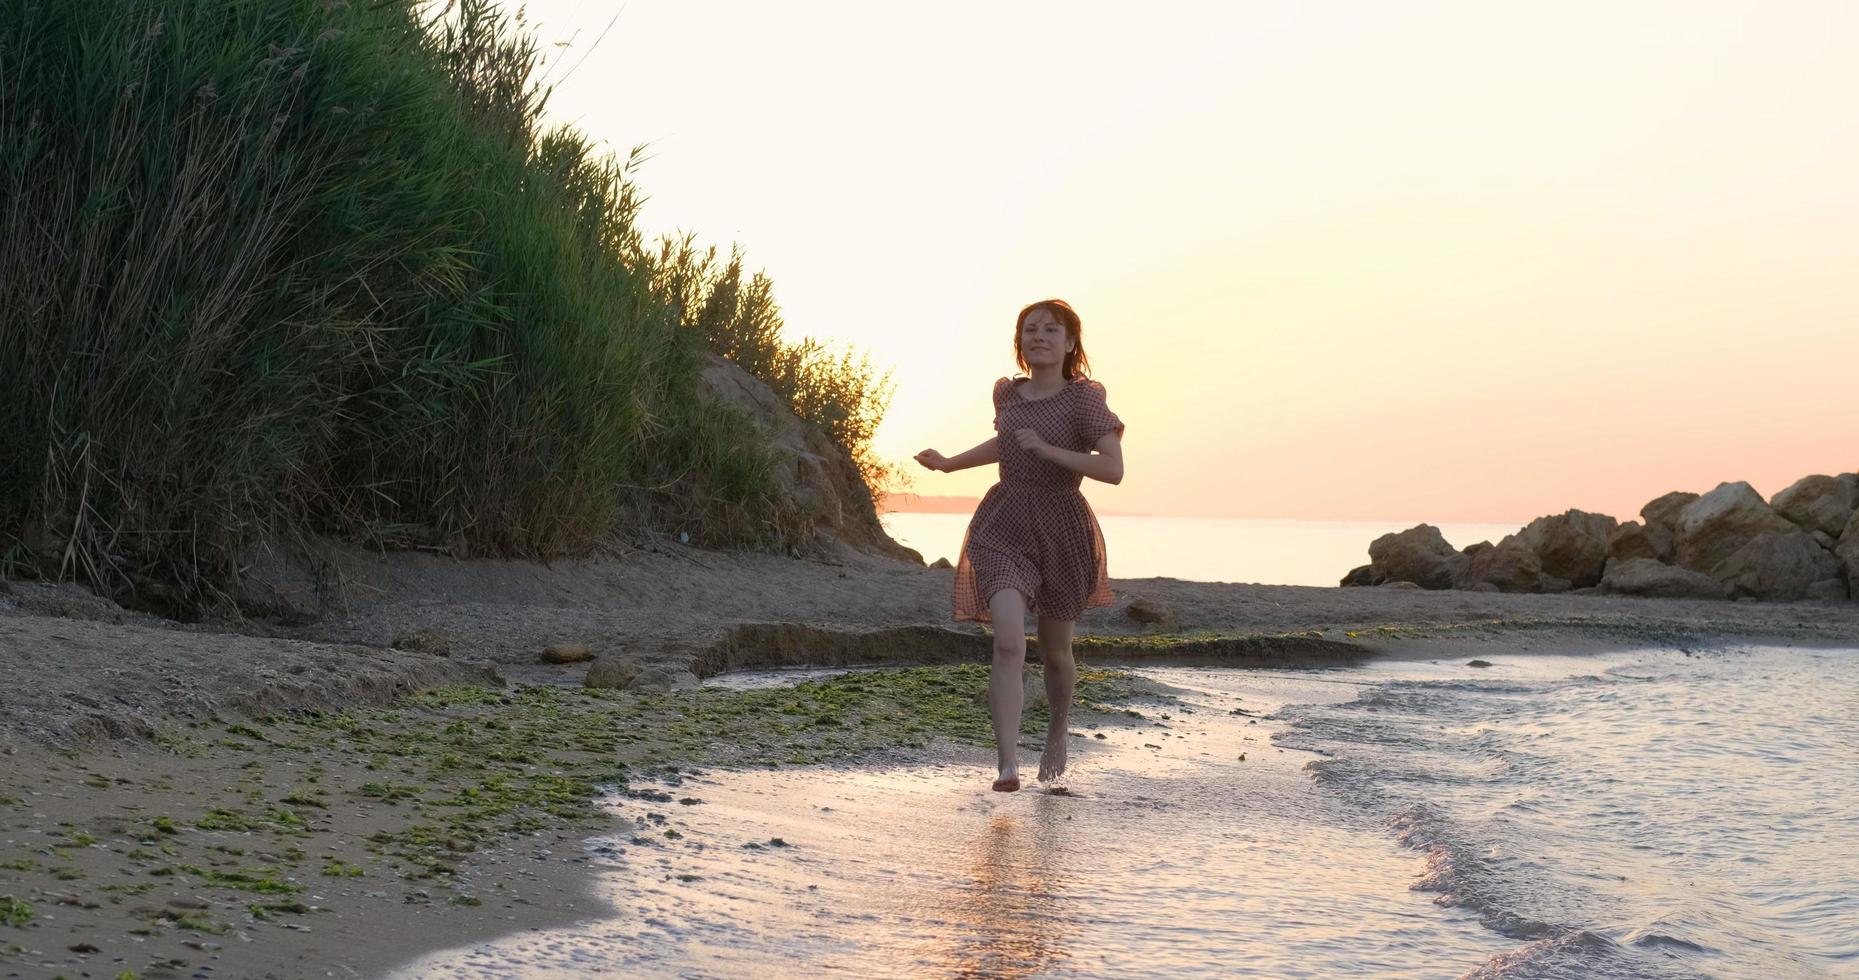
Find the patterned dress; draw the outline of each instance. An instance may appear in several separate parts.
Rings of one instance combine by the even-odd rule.
[[[954,581],[953,600],[955,620],[990,622],[989,598],[1000,589],[1017,589],[1027,598],[1029,610],[1039,617],[1075,622],[1086,608],[1109,606],[1113,600],[1108,584],[1105,546],[1100,528],[1080,489],[1083,475],[1042,459],[1020,446],[1014,435],[1016,429],[1031,428],[1054,447],[1087,452],[1107,433],[1123,431],[1123,424],[1107,405],[1105,388],[1095,381],[1080,376],[1051,396],[1028,401],[1022,394],[1026,379],[999,379],[994,386],[995,427],[998,434],[1000,480],[982,498],[967,529]]]

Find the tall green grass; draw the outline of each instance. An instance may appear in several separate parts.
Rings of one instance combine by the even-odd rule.
[[[11,567],[83,579],[112,594],[184,613],[228,599],[252,544],[329,533],[387,546],[424,545],[478,554],[548,557],[582,552],[621,528],[648,525],[683,530],[709,545],[768,545],[804,542],[812,527],[775,489],[769,457],[748,420],[696,393],[705,347],[739,358],[849,448],[870,478],[883,477],[868,442],[889,390],[865,362],[784,340],[768,282],[685,242],[643,242],[630,160],[613,160],[570,129],[544,130],[537,44],[486,0],[440,12],[410,0],[12,0],[0,7],[0,548]]]

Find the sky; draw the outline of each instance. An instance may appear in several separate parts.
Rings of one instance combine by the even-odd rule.
[[[644,144],[645,228],[743,248],[749,267],[770,274],[789,332],[853,347],[890,372],[896,391],[875,447],[913,470],[912,492],[978,495],[996,478],[991,468],[936,475],[907,462],[923,447],[952,455],[992,436],[991,382],[1012,373],[1013,317],[1025,303],[1057,295],[1080,310],[1093,371],[1126,424],[1124,482],[1086,487],[1098,508],[1181,516],[1517,522],[1574,507],[1627,518],[1658,494],[1745,479],[1767,496],[1807,473],[1859,470],[1859,58],[1859,3],[1426,3],[936,3],[530,0],[524,16],[551,53],[551,115],[623,153]]]

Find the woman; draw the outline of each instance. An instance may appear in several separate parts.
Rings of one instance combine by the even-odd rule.
[[[1101,528],[1079,489],[1084,476],[1116,485],[1124,473],[1120,439],[1124,426],[1108,406],[1104,387],[1089,378],[1080,317],[1067,303],[1053,298],[1026,306],[1016,320],[1013,350],[1026,377],[998,379],[993,390],[996,436],[952,458],[928,448],[915,457],[924,467],[944,473],[997,462],[1001,480],[987,492],[970,521],[956,573],[953,596],[954,619],[995,623],[989,702],[1000,767],[993,790],[1012,793],[1020,788],[1015,746],[1023,706],[1024,616],[1035,614],[1051,716],[1038,779],[1050,782],[1065,772],[1069,711],[1077,673],[1070,645],[1074,624],[1084,609],[1112,604]]]

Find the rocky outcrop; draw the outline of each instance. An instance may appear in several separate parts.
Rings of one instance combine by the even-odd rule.
[[[1684,507],[1677,516],[1675,558],[1678,565],[1708,574],[1720,563],[1762,533],[1800,534],[1799,528],[1773,511],[1748,483],[1740,481],[1722,484]]]
[[[1637,521],[1629,521],[1620,524],[1610,533],[1607,544],[1607,555],[1609,560],[1629,560],[1637,558],[1661,560],[1660,550],[1646,526]],[[1670,554],[1668,531],[1666,554]]]
[[[1339,584],[1344,587],[1376,586],[1382,584],[1383,580],[1372,564],[1355,567],[1343,577]]]
[[[1697,493],[1674,491],[1654,499],[1641,508],[1640,515],[1659,561],[1670,563],[1674,560],[1677,518],[1682,509],[1701,496]]]
[[[710,354],[702,371],[702,390],[709,398],[743,411],[765,436],[780,462],[776,475],[781,491],[793,506],[828,542],[921,564],[921,555],[891,539],[879,522],[871,496],[850,455],[819,428],[800,419],[784,399],[759,380],[726,358]]]
[[[1343,585],[1514,592],[1606,594],[1689,598],[1834,601],[1859,600],[1859,473],[1805,476],[1766,502],[1747,482],[1727,482],[1704,494],[1672,492],[1651,500],[1640,511],[1641,521],[1618,522],[1612,517],[1575,510],[1539,518],[1494,545],[1482,541],[1455,553],[1437,529],[1427,524],[1378,538],[1370,547],[1371,564],[1350,571]]]
[[[1625,595],[1670,598],[1697,598],[1720,599],[1727,596],[1725,588],[1710,576],[1680,567],[1666,564],[1650,558],[1610,559],[1601,582],[1604,591]]]
[[[1840,560],[1799,530],[1790,533],[1762,532],[1712,568],[1710,576],[1724,585],[1733,597],[1787,600],[1805,598],[1811,585],[1830,579],[1838,579],[1841,573]]]
[[[1846,578],[1842,577],[1822,580],[1811,585],[1807,590],[1804,598],[1825,601],[1844,601],[1850,597]]]
[[[1370,544],[1369,551],[1372,566],[1385,583],[1398,582],[1411,582],[1428,589],[1449,589],[1460,585],[1469,559],[1448,544],[1439,530],[1432,525],[1421,524],[1407,530],[1383,535]]]
[[[1489,546],[1471,555],[1464,577],[1465,587],[1475,589],[1489,585],[1492,590],[1506,592],[1534,592],[1539,590],[1542,565],[1537,553],[1511,536],[1501,546]]]
[[[1803,478],[1774,496],[1770,504],[1777,514],[1806,530],[1818,530],[1830,536],[1839,536],[1859,505],[1859,477],[1849,474],[1843,476],[1811,475]]]
[[[1608,555],[1609,537],[1618,524],[1614,517],[1571,509],[1563,514],[1539,518],[1500,544],[1507,544],[1515,540],[1535,553],[1540,563],[1540,574],[1567,581],[1574,589],[1597,585],[1603,574]]]
[[[1849,590],[1859,599],[1859,511],[1856,511],[1846,524],[1833,552],[1842,562]]]

